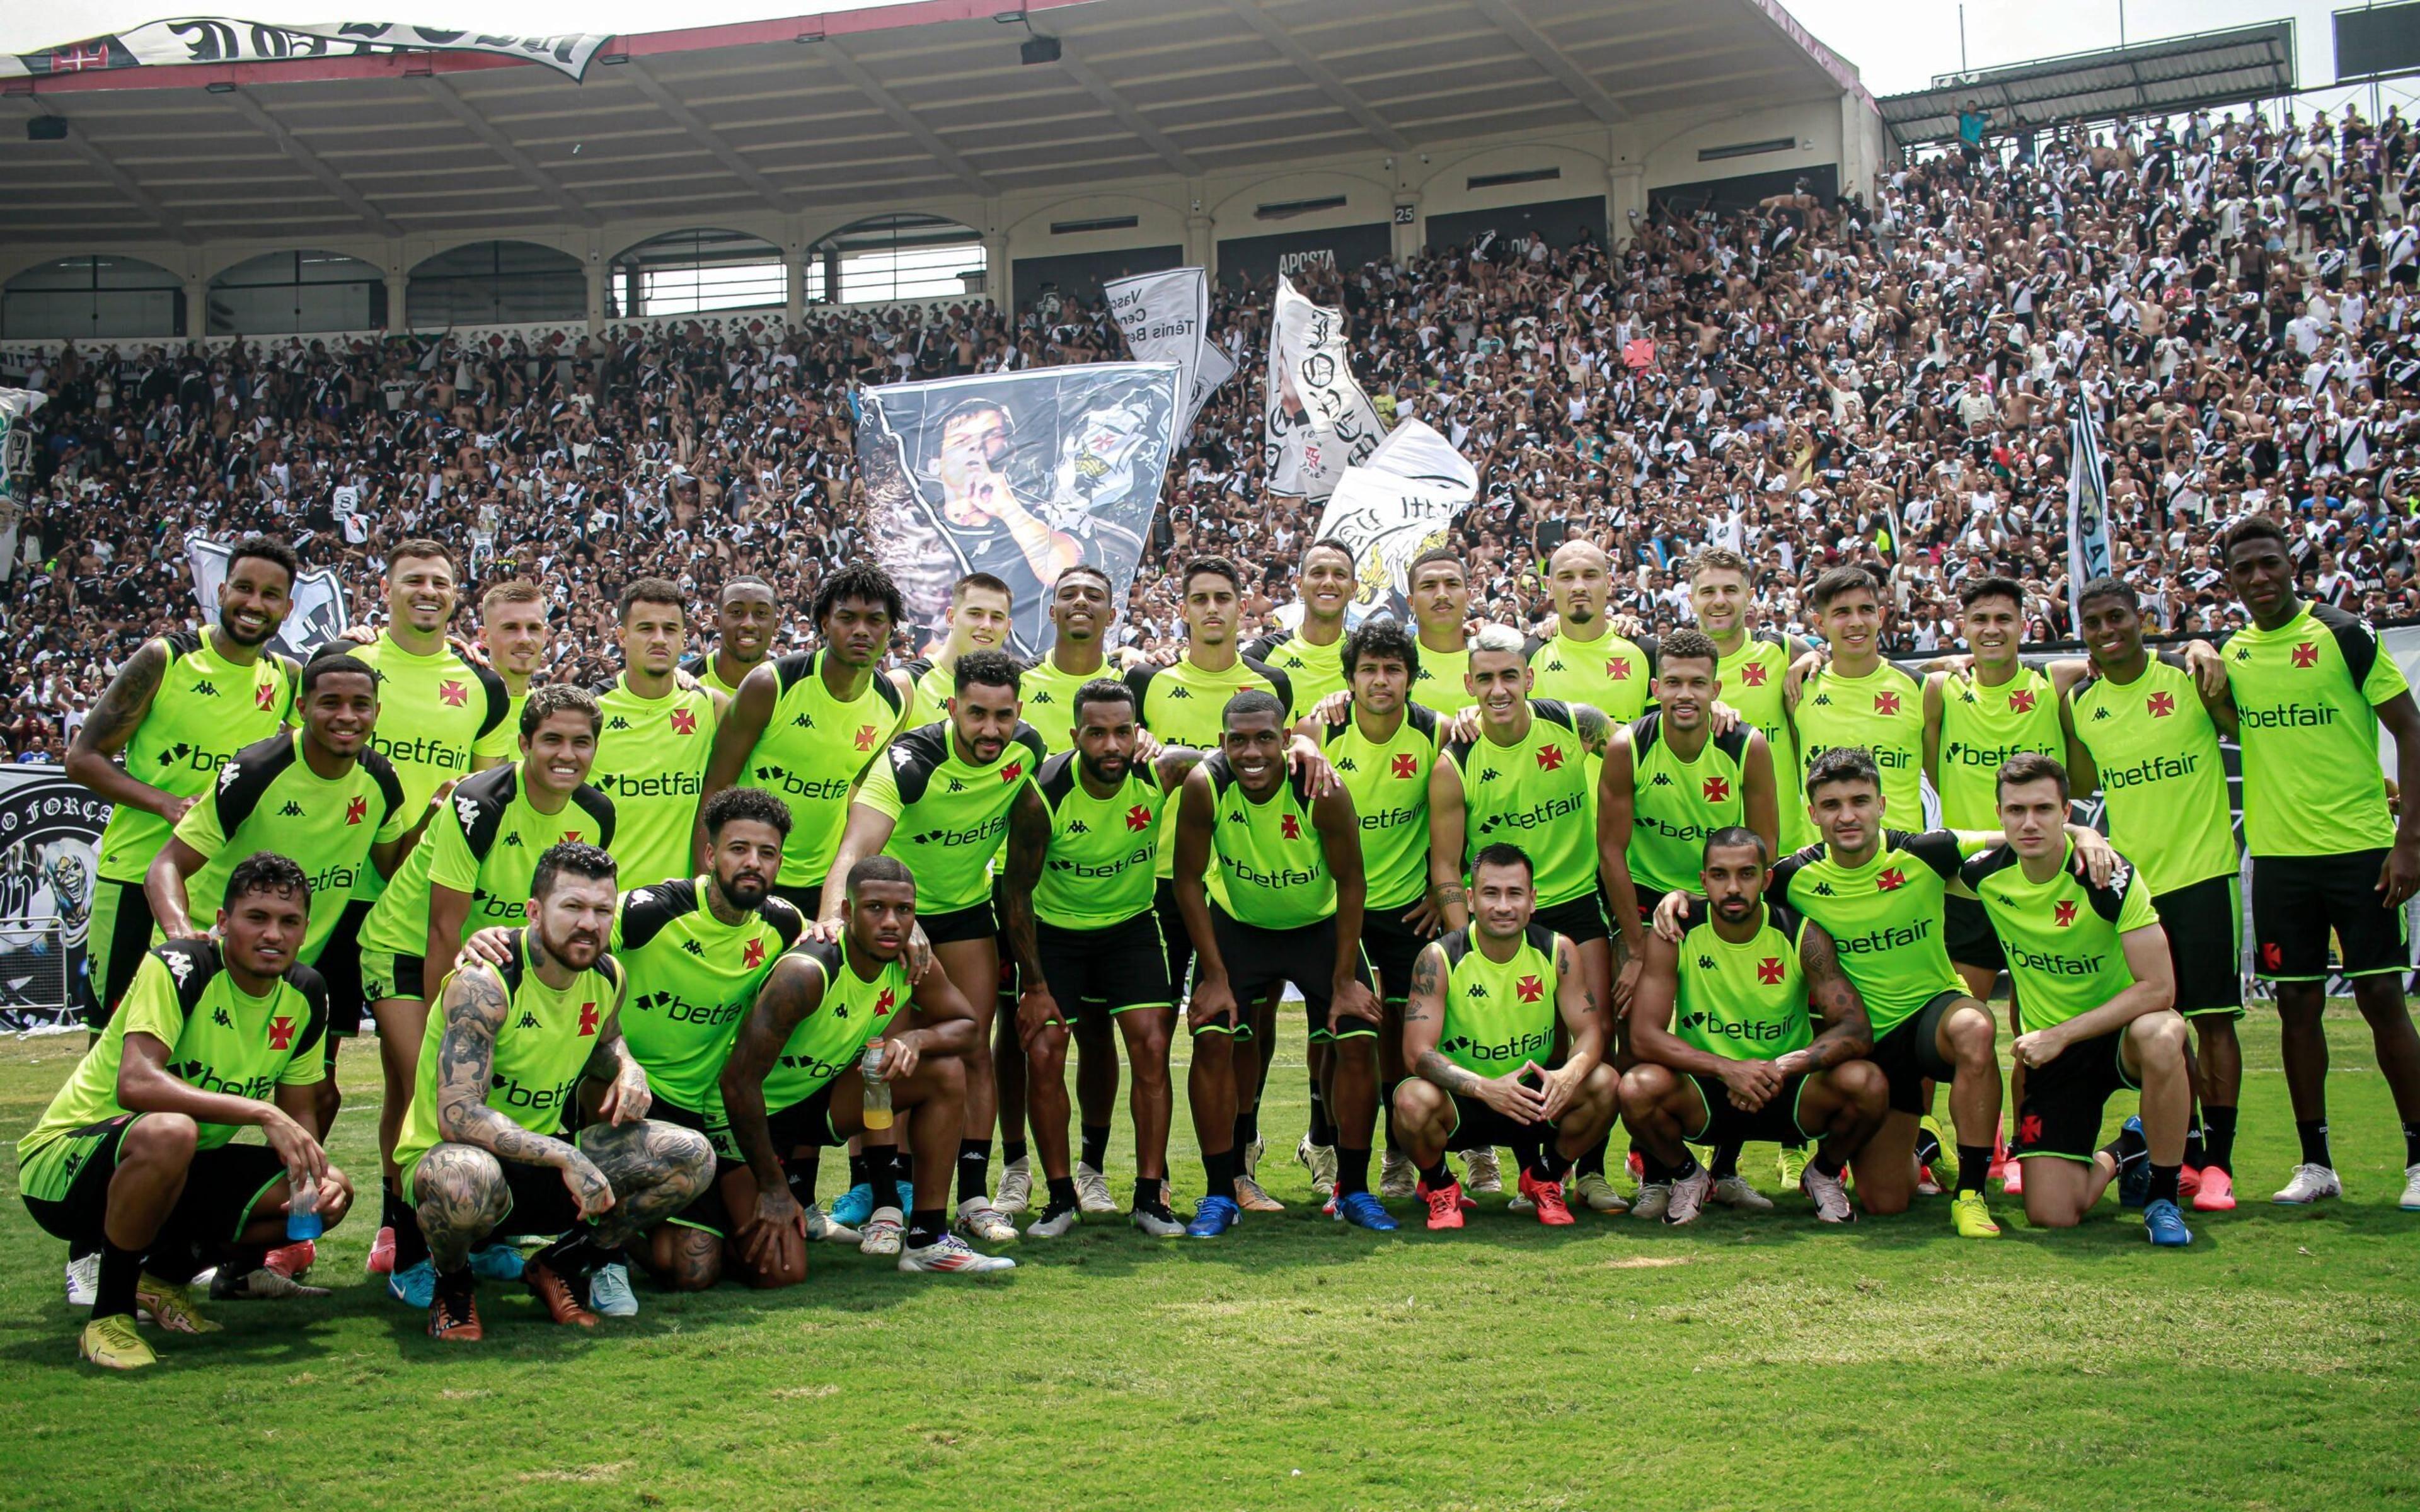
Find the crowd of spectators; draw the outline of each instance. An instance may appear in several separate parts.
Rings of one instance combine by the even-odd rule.
[[[1296,283],[1346,314],[1357,375],[1385,413],[1431,422],[1476,465],[1481,492],[1457,526],[1484,613],[1527,628],[1551,613],[1537,568],[1559,540],[1595,539],[1619,563],[1621,609],[1660,628],[1686,620],[1684,559],[1710,541],[1747,551],[1769,623],[1804,629],[1803,585],[1839,561],[1869,563],[1891,589],[1894,650],[1947,647],[1961,582],[2000,572],[2027,583],[2034,639],[2066,635],[2069,427],[2081,397],[2102,420],[2114,560],[2170,632],[2218,633],[2241,622],[2209,551],[2217,529],[2242,510],[2275,511],[2294,533],[2309,595],[2391,621],[2420,615],[2413,560],[2420,490],[2420,159],[2410,122],[2237,115],[1993,136],[1958,152],[1914,157],[1854,194],[1784,193],[1735,213],[1660,202],[1610,250],[1508,236],[1394,265],[1311,270]],[[866,551],[847,391],[852,384],[1124,357],[1124,343],[1099,302],[1054,297],[1012,317],[983,300],[890,309],[817,308],[797,328],[762,313],[677,319],[558,336],[266,340],[209,347],[85,345],[0,354],[0,380],[50,393],[0,625],[0,735],[17,759],[54,757],[117,663],[147,635],[197,621],[183,541],[268,529],[342,574],[360,619],[376,609],[382,541],[432,534],[459,548],[475,587],[509,574],[536,578],[554,598],[556,675],[600,683],[613,673],[612,605],[629,578],[667,575],[706,602],[727,575],[762,573],[788,609],[780,647],[807,644],[806,606],[822,572]],[[1180,635],[1169,567],[1199,549],[1228,553],[1261,574],[1250,613],[1275,612],[1320,505],[1264,495],[1261,414],[1271,287],[1218,291],[1211,327],[1239,372],[1211,401],[1172,469],[1121,633],[1140,651]]]

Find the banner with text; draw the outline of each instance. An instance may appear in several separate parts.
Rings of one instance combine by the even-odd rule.
[[[1135,359],[1143,362],[1176,362],[1187,404],[1176,432],[1176,442],[1181,448],[1189,437],[1195,418],[1210,394],[1234,369],[1222,351],[1208,344],[1209,285],[1205,270],[1189,266],[1105,283],[1102,290]]]
[[[1328,498],[1347,468],[1364,462],[1386,434],[1382,420],[1352,375],[1341,312],[1321,308],[1295,291],[1289,280],[1279,279],[1265,392],[1264,463],[1269,492],[1318,500]]]
[[[377,23],[266,23],[221,18],[182,18],[147,23],[126,30],[23,54],[0,55],[0,78],[67,74],[149,67],[239,64],[411,52],[469,52],[519,58],[547,66],[578,81],[610,34],[513,35]]]
[[[1408,622],[1409,563],[1423,551],[1444,543],[1452,521],[1475,500],[1478,475],[1445,437],[1419,419],[1405,419],[1389,431],[1362,464],[1347,468],[1329,498],[1313,537],[1342,541],[1355,551],[1357,583],[1350,618],[1354,622],[1378,613]]]
[[[97,875],[97,843],[112,809],[108,801],[67,779],[62,768],[46,764],[0,765],[0,1030],[18,1031],[75,1026],[85,987],[87,939]]]

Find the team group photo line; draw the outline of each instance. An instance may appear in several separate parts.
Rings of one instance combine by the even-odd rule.
[[[463,562],[426,538],[384,547],[384,627],[346,629],[301,658],[276,649],[303,566],[279,539],[235,542],[205,626],[147,640],[118,670],[70,746],[68,775],[110,803],[89,933],[88,1047],[18,1149],[24,1207],[63,1250],[84,1360],[121,1370],[156,1364],[150,1335],[216,1332],[204,1304],[326,1295],[306,1280],[328,1228],[376,1223],[371,1282],[448,1343],[481,1340],[480,1281],[524,1286],[554,1324],[585,1329],[639,1312],[643,1288],[799,1287],[816,1244],[943,1276],[1001,1272],[1091,1219],[1203,1242],[1281,1207],[1262,1186],[1260,1105],[1295,1001],[1307,1021],[1311,1118],[1295,1149],[1342,1233],[1634,1219],[1689,1226],[1712,1205],[1773,1210],[1740,1163],[1748,1145],[1820,1225],[1936,1211],[1959,1239],[1996,1238],[1989,1181],[2038,1229],[2101,1222],[2108,1196],[2162,1248],[2234,1207],[2244,910],[2222,735],[2240,743],[2253,972],[2273,997],[2301,1154],[2274,1203],[2343,1199],[2328,1149],[2322,1012],[2331,978],[2347,980],[2404,1124],[2404,1211],[2420,1213],[2420,1045],[2405,1005],[2405,905],[2420,880],[2420,709],[2366,622],[2299,594],[2291,542],[2268,514],[2247,513],[2219,536],[2219,567],[2249,623],[2222,640],[2150,647],[2136,588],[2104,576],[2077,589],[2081,656],[2024,660],[2024,587],[1979,576],[1959,592],[1961,652],[1911,671],[1884,657],[1887,591],[1865,566],[1834,566],[1807,590],[1811,642],[1763,624],[1756,563],[1714,546],[1682,566],[1694,625],[1655,638],[1619,613],[1606,553],[1575,538],[1540,563],[1554,609],[1544,639],[1475,618],[1464,556],[1434,548],[1408,563],[1399,617],[1351,614],[1368,563],[1332,537],[1300,548],[1291,627],[1247,641],[1248,579],[1232,560],[1197,554],[1176,569],[1181,645],[1112,655],[1118,592],[1098,566],[1064,564],[1034,608],[990,572],[958,578],[925,654],[905,660],[909,612],[891,574],[863,559],[824,575],[812,598],[813,650],[774,656],[775,590],[742,575],[699,604],[664,578],[637,578],[618,596],[619,674],[599,689],[546,680],[547,597],[517,578],[462,603]],[[339,1042],[373,1029],[383,1083],[375,1172],[331,1164]],[[1138,1173],[1123,1204],[1104,1175],[1122,1078]],[[1177,1036],[1199,1165],[1171,1170]],[[1049,626],[1040,657],[1013,656],[1020,618]],[[2070,819],[2097,792],[2106,833]]]

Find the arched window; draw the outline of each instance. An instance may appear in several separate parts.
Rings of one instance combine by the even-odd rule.
[[[717,311],[784,307],[787,298],[787,270],[780,248],[761,238],[712,228],[697,228],[664,234],[630,248],[613,257],[605,310],[608,318],[690,315]]]
[[[387,290],[382,271],[375,265],[350,256],[317,251],[293,251],[264,255],[227,269],[211,280],[208,296],[209,334],[251,336],[372,330],[387,325]]]
[[[939,217],[914,213],[871,217],[825,237],[807,251],[804,292],[809,302],[865,303],[956,297],[985,291],[986,275],[986,250],[979,231]]]
[[[14,339],[73,339],[174,338],[183,335],[185,317],[183,282],[177,274],[151,263],[129,257],[103,255],[71,256],[28,269],[10,278],[0,291],[0,337]]]
[[[471,243],[433,256],[411,270],[407,286],[407,322],[413,328],[583,320],[586,315],[586,277],[579,261],[568,254],[537,244],[510,239]]]

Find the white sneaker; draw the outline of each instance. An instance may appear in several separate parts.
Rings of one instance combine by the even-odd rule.
[[[1712,1189],[1713,1180],[1710,1173],[1701,1164],[1691,1176],[1679,1179],[1672,1183],[1664,1220],[1668,1225],[1680,1226],[1695,1222],[1701,1213],[1702,1207]]]
[[[69,1261],[64,1268],[67,1301],[71,1307],[90,1308],[97,1299],[98,1275],[101,1255],[96,1252]]]
[[[1735,1174],[1714,1181],[1711,1193],[1712,1200],[1724,1206],[1757,1211],[1772,1211],[1775,1204],[1741,1176]]]
[[[974,1250],[954,1233],[946,1233],[934,1244],[906,1250],[899,1255],[898,1269],[905,1273],[975,1273],[1015,1269],[1016,1261],[1009,1257],[984,1255]]]
[[[1465,1155],[1466,1190],[1472,1195],[1495,1195],[1503,1192],[1503,1183],[1497,1151],[1492,1148],[1469,1149]]]
[[[1029,1155],[1005,1165],[997,1195],[992,1204],[997,1211],[1004,1214],[1021,1213],[1030,1207],[1032,1187],[1031,1159]]]
[[[1013,1222],[985,1198],[977,1197],[960,1203],[956,1211],[957,1224],[970,1237],[986,1243],[1013,1242],[1017,1237],[1017,1231]]]
[[[860,1253],[876,1257],[900,1255],[902,1248],[905,1218],[898,1208],[878,1207],[861,1229]]]
[[[2310,1205],[2326,1198],[2338,1197],[2343,1195],[2340,1180],[2331,1167],[2311,1164],[2298,1165],[2288,1184],[2273,1196],[2273,1203],[2280,1205]]]
[[[631,1287],[627,1265],[606,1263],[589,1275],[589,1308],[601,1317],[625,1318],[638,1316],[639,1303]]]
[[[1079,1162],[1075,1168],[1074,1175],[1078,1195],[1078,1209],[1085,1214],[1107,1215],[1117,1213],[1120,1210],[1103,1173],[1089,1165]]]
[[[1628,1205],[1605,1173],[1590,1172],[1576,1179],[1573,1184],[1573,1194],[1593,1211],[1609,1213],[1620,1213]]]
[[[1046,1210],[1044,1213],[1027,1226],[1024,1231],[1030,1237],[1049,1238],[1062,1237],[1078,1227],[1080,1215],[1078,1208],[1069,1207],[1054,1211]]]
[[[1391,1200],[1407,1199],[1416,1195],[1418,1176],[1417,1169],[1406,1156],[1398,1151],[1387,1151],[1382,1156],[1379,1194],[1382,1198]]]
[[[2405,1211],[2420,1211],[2420,1162],[2405,1167],[2406,1185],[2399,1203],[2400,1209]]]
[[[1335,1188],[1337,1166],[1337,1153],[1334,1146],[1313,1145],[1307,1132],[1297,1145],[1295,1159],[1311,1172],[1313,1190],[1323,1197],[1332,1196]]]
[[[810,1204],[804,1209],[805,1237],[811,1242],[858,1243],[861,1238],[858,1230],[836,1222],[817,1204]]]
[[[1632,1217],[1652,1221],[1664,1219],[1672,1199],[1672,1184],[1668,1182],[1648,1182],[1641,1185],[1637,1197],[1630,1208]]]
[[[1137,1208],[1131,1212],[1131,1221],[1137,1229],[1149,1237],[1163,1238],[1182,1237],[1186,1231],[1186,1225],[1174,1217],[1171,1211]]]
[[[1826,1177],[1809,1161],[1801,1172],[1800,1188],[1815,1205],[1817,1221],[1828,1224],[1854,1223],[1855,1214],[1847,1196],[1844,1183],[1838,1175]]]

